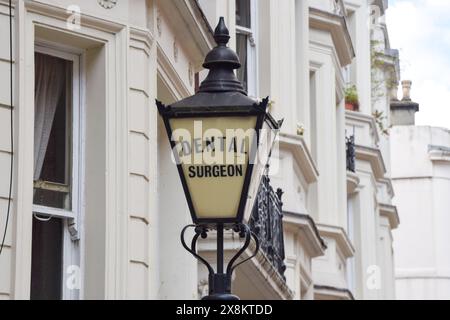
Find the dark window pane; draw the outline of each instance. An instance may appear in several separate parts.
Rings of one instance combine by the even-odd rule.
[[[62,299],[62,285],[63,253],[62,243],[63,227],[63,220],[55,218],[45,222],[33,218],[32,249],[31,292],[31,299],[36,300],[57,300]]]
[[[71,137],[71,105],[72,95],[71,91],[72,63],[63,59],[35,52],[35,157],[34,180],[46,181],[70,186],[71,178],[71,158],[72,154]],[[69,210],[71,209],[70,193],[52,195],[53,191],[35,189],[35,204]]]
[[[46,206],[48,207],[66,209],[70,209],[70,201],[68,201],[68,197],[67,193],[65,193],[49,190],[39,189],[34,190],[34,196],[33,203],[36,205]]]
[[[237,33],[236,44],[237,44],[236,49],[241,65],[241,66],[237,71],[237,76],[239,80],[243,85],[245,90],[247,91],[248,89],[248,83],[247,85],[248,80],[247,69],[248,69],[247,64],[247,48],[248,36],[243,34]]]
[[[236,24],[247,28],[251,28],[251,24],[250,5],[250,0],[236,0]]]
[[[48,143],[43,165],[42,168],[39,179],[41,180],[54,182],[63,184],[66,183],[66,164],[67,136],[66,124],[67,120],[66,115],[66,109],[65,92],[63,92],[56,110]]]

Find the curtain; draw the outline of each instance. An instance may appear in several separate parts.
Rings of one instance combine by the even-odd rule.
[[[250,0],[236,0],[236,24],[247,28],[251,28],[251,11]]]
[[[42,169],[56,110],[65,86],[65,61],[61,59],[40,53],[35,53],[35,116],[34,139],[34,180],[38,180],[40,176]]]

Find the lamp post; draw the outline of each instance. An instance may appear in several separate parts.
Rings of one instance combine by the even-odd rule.
[[[256,250],[252,256],[236,264],[237,259],[244,252],[251,242],[252,234],[248,226],[243,223],[244,218],[248,221],[263,173],[266,166],[275,137],[282,121],[277,122],[267,113],[268,97],[259,102],[248,97],[233,70],[240,67],[238,56],[227,45],[230,37],[222,16],[213,34],[217,45],[208,53],[202,66],[210,70],[196,94],[168,106],[156,100],[159,113],[163,119],[193,222],[184,228],[181,234],[182,246],[207,267],[209,272],[209,295],[202,299],[235,300],[239,298],[231,294],[231,278],[233,270],[240,264],[255,256],[259,247],[258,239],[253,235],[256,245]],[[206,238],[210,230],[217,230],[217,270],[215,271],[208,262],[197,253],[196,244],[199,237]],[[224,271],[224,230],[231,229],[245,239],[244,245],[229,262]],[[189,248],[184,239],[184,233],[190,227],[195,227],[195,234]]]

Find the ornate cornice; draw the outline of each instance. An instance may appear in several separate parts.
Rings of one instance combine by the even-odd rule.
[[[383,179],[386,173],[386,169],[384,161],[381,152],[378,148],[374,148],[360,145],[355,145],[356,160],[368,161],[370,164],[376,180]]]
[[[329,32],[331,34],[340,63],[342,67],[350,64],[355,54],[352,42],[344,16],[335,14],[315,8],[309,8],[309,18],[310,28],[313,28]]]
[[[396,206],[390,204],[380,203],[379,206],[380,216],[384,216],[388,219],[390,226],[391,230],[396,229],[400,223],[400,221]]]
[[[28,12],[32,12],[62,20],[66,21],[70,17],[71,13],[67,11],[66,7],[61,7],[37,1],[25,1],[25,7]],[[84,13],[81,16],[81,25],[84,26],[90,27],[94,29],[111,33],[117,33],[121,31],[125,26],[124,24],[120,23],[110,20],[108,20]]]
[[[307,183],[310,184],[317,181],[319,174],[319,172],[313,160],[310,152],[304,140],[301,136],[284,133],[280,133],[279,137],[280,149],[287,150],[293,154],[294,158],[304,177]]]
[[[214,46],[213,32],[200,6],[196,0],[180,0],[178,1],[159,1],[158,16],[159,21],[157,24],[158,33],[164,35],[161,25],[161,21],[164,15],[170,16],[170,24],[174,29],[174,33],[181,38],[190,33],[191,45],[190,47],[196,57],[196,65],[200,65],[204,57]],[[188,50],[190,48],[184,48]]]
[[[339,250],[341,251],[345,258],[353,257],[355,252],[353,245],[346,232],[342,227],[335,226],[331,225],[321,224],[317,224],[317,227],[322,238],[323,237],[328,237],[334,239],[336,242]]]
[[[327,247],[324,241],[321,237],[318,229],[313,219],[308,215],[289,212],[283,212],[283,221],[284,227],[289,229],[297,233],[297,232],[306,240],[301,243],[302,246],[305,246],[312,258],[320,256],[324,254]]]

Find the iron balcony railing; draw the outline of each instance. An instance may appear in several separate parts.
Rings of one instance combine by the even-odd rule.
[[[346,137],[346,167],[348,171],[355,172],[355,142],[354,135],[350,135],[352,136]]]
[[[270,184],[270,178],[265,174],[262,179],[249,223],[251,229],[259,239],[260,243],[261,249],[280,275],[285,279],[284,273],[286,268],[284,263],[285,255],[284,247],[283,224],[282,202],[281,199],[283,193],[281,189],[279,189],[275,192]]]

